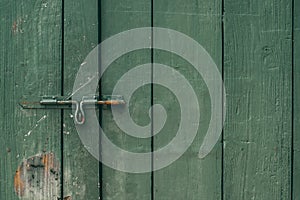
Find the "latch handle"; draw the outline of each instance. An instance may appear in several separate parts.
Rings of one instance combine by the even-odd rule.
[[[81,101],[71,100],[65,100],[65,98],[52,96],[53,97],[43,97],[40,101],[36,102],[28,102],[24,101],[20,103],[21,106],[26,109],[40,109],[53,108],[51,109],[58,108],[62,109],[65,108],[70,108],[75,105],[75,113],[74,120],[76,124],[81,125],[85,123],[85,115],[84,108],[85,106],[98,105],[122,105],[126,104],[122,96],[118,95],[103,95],[102,97],[101,95],[101,100],[98,100],[99,97],[95,96],[84,96]]]

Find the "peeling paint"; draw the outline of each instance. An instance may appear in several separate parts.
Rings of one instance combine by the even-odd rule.
[[[43,154],[39,154],[29,158],[23,161],[18,168],[15,175],[14,180],[14,185],[16,194],[22,199],[30,199],[37,198],[42,200],[51,199],[58,199],[60,194],[60,166],[59,161],[56,160],[54,153],[47,153]]]
[[[14,184],[15,190],[17,194],[17,195],[22,197],[24,194],[25,188],[24,184],[25,185],[24,181],[22,180],[21,175],[22,172],[20,167],[18,167],[18,168],[15,175],[14,180]]]
[[[12,27],[12,32],[15,34],[18,30],[18,26],[16,21],[14,21]]]

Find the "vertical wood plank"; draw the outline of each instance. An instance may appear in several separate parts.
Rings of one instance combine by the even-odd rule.
[[[299,55],[300,51],[300,2],[295,0],[294,3],[294,72],[293,70],[294,76],[294,111],[294,145],[294,149],[293,182],[293,199],[295,200],[300,199],[300,190],[298,189],[300,186],[300,137],[299,133],[300,127],[300,104],[297,102],[300,102],[300,93],[298,87],[299,89],[300,81],[300,59]]]
[[[102,0],[101,20],[101,35],[103,40],[120,32],[140,27],[149,27],[151,20],[151,1],[145,0],[126,0],[122,1],[114,0]],[[139,174],[127,173],[122,172],[103,166],[102,173],[102,183],[103,199],[109,200],[136,199],[143,199],[147,200],[151,198],[151,180],[150,173]],[[102,86],[101,90],[103,94],[112,94],[114,86],[121,77],[123,75],[131,69],[139,65],[151,62],[149,50],[141,50],[139,51],[131,52],[121,57],[111,64],[103,76],[101,82]],[[149,152],[151,149],[151,140],[131,137],[118,128],[115,123],[110,109],[103,110],[102,121],[103,129],[108,138],[117,146],[128,151],[135,152]],[[138,125],[146,125],[151,123],[148,115],[148,111],[150,107],[151,93],[150,85],[146,85],[137,90],[128,104],[132,118]],[[122,165],[122,162],[116,161],[117,164]],[[135,79],[139,77],[131,77]]]
[[[292,1],[268,0],[263,1],[257,0],[236,1],[232,0],[225,0],[225,51],[224,72],[227,97],[227,120],[225,124],[224,135],[224,199],[267,199],[291,199],[291,139],[292,129],[291,125],[292,115],[291,107],[292,101],[292,23],[291,13],[292,9]]]
[[[161,199],[212,199],[216,200],[221,198],[221,153],[222,147],[219,141],[213,150],[205,159],[199,159],[198,152],[205,136],[210,120],[210,100],[208,90],[200,74],[183,58],[168,52],[159,51],[155,51],[154,56],[154,62],[164,64],[173,68],[185,77],[192,86],[197,96],[200,109],[200,121],[198,133],[193,143],[187,151],[176,161],[169,166],[154,173],[154,198],[158,200]],[[202,45],[212,57],[221,72],[222,66],[222,46],[221,23],[221,1],[195,0],[188,0],[183,2],[178,0],[163,0],[165,1],[154,0],[154,26],[168,28],[184,33]],[[171,91],[161,86],[155,85],[153,91],[154,104],[161,104],[166,109],[168,117],[164,128],[154,138],[154,149],[161,148],[170,142],[176,135],[180,121],[180,109],[179,104],[184,103],[188,104],[190,97],[186,96],[186,102],[179,102]],[[165,76],[172,76],[172,74],[165,74]],[[156,69],[154,66],[154,73]]]
[[[64,25],[64,84],[63,88],[65,97],[72,94],[73,86],[76,75],[79,68],[84,61],[86,57],[98,44],[98,0],[84,1],[80,1],[64,0],[64,18],[65,16]],[[64,139],[64,197],[71,196],[72,200],[93,199],[99,199],[99,162],[90,154],[86,150],[79,137],[74,124],[71,110],[65,110],[64,115],[63,129]]]
[[[61,28],[61,4],[59,0],[49,1],[45,0],[41,1],[34,0],[22,1],[7,1],[5,0],[0,2],[0,19],[1,23],[0,40],[1,99],[0,104],[1,111],[0,118],[0,126],[1,132],[0,137],[0,145],[2,150],[0,153],[0,195],[1,199],[17,200],[20,197],[30,199],[55,199],[59,198],[60,192],[59,176],[60,144],[60,114],[55,110],[25,110],[20,107],[18,103],[26,96],[37,98],[43,95],[52,94],[59,94],[60,88],[61,68],[60,61],[61,57],[60,52]],[[14,191],[16,186],[18,196]],[[27,160],[22,167],[21,163]],[[16,175],[16,170],[19,175]]]

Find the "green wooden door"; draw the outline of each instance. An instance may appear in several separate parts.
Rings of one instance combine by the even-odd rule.
[[[18,105],[19,101],[24,95],[37,96],[47,93],[59,94],[61,89],[61,33],[61,4],[57,1],[48,2],[36,1],[21,1],[17,2],[9,1],[1,1],[1,63],[1,150],[1,199],[19,199],[18,196],[30,195],[31,191],[35,194],[36,200],[44,196],[50,199],[58,195],[59,197],[60,190],[59,177],[60,171],[59,162],[61,159],[61,113],[53,110],[24,110]],[[27,177],[28,182],[23,182],[23,175],[28,170],[31,175]],[[41,186],[39,188],[35,187],[37,185]],[[54,173],[49,174],[50,170]]]
[[[260,199],[264,200],[285,199],[300,200],[299,180],[299,108],[298,101],[300,97],[298,90],[300,71],[297,67],[299,63],[299,17],[300,5],[297,0],[221,0],[122,0],[90,0],[86,1],[56,0],[23,0],[17,1],[1,0],[0,5],[0,130],[0,199],[8,200],[27,199],[53,199],[79,200],[102,199],[107,200],[138,199],[237,200]],[[86,57],[97,45],[118,33],[140,27],[161,27],[179,31],[201,44],[215,62],[225,84],[226,112],[223,132],[213,149],[205,158],[199,158],[198,154],[211,120],[211,100],[208,88],[203,78],[186,59],[168,51],[148,48],[129,52],[116,59],[104,73],[99,83],[98,94],[111,94],[122,76],[140,65],[148,63],[160,63],[171,67],[173,73],[163,74],[167,78],[179,73],[188,80],[195,92],[201,113],[197,135],[188,149],[178,160],[159,170],[142,173],[123,172],[103,164],[90,154],[78,135],[71,110],[49,109],[24,109],[18,104],[24,99],[38,98],[44,95],[72,96],[75,78]],[[130,152],[143,153],[157,150],[168,144],[175,137],[181,121],[180,103],[189,105],[190,97],[181,103],[171,90],[154,82],[158,68],[151,64],[142,76],[131,77],[133,82],[124,82],[124,88],[129,87],[138,79],[142,84],[127,103],[132,121],[140,126],[149,125],[148,134],[154,136],[147,138],[133,137],[117,126],[111,108],[101,108],[97,110],[98,118],[107,137],[117,146]],[[160,122],[154,112],[148,109],[157,104],[163,105],[167,115],[166,122],[158,134],[153,133]],[[148,162],[152,169],[158,161],[153,155]],[[150,36],[151,48],[155,42],[156,35],[153,31]],[[176,43],[170,31],[170,44]],[[124,166],[127,162],[117,162],[115,166]],[[178,153],[175,146],[169,156]],[[144,84],[149,80],[154,84]]]

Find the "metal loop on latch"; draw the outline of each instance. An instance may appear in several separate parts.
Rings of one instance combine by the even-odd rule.
[[[125,105],[126,103],[123,97],[119,95],[102,95],[101,97],[97,96],[85,96],[80,100],[82,101],[72,100],[68,98],[70,97],[64,98],[65,97],[47,96],[41,98],[43,99],[36,101],[30,102],[26,101],[22,101],[20,104],[23,108],[32,109],[69,109],[75,106],[75,112],[74,121],[75,123],[80,125],[84,124],[86,120],[85,117],[84,107],[88,107],[105,105],[108,106]]]
[[[75,103],[75,123],[80,125],[84,124],[85,120],[85,114],[83,108],[83,102],[82,100],[79,104],[76,100]]]

